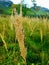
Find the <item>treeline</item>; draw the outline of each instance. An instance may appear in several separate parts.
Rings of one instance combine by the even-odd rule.
[[[22,16],[34,17],[37,18],[35,17],[42,18],[49,18],[49,12],[48,11],[44,11],[38,6],[36,6],[36,10],[34,7],[30,8],[27,8],[25,4],[23,4],[22,7]],[[3,15],[11,15],[12,13],[13,8],[16,8],[16,13],[19,14],[20,14],[20,4],[14,5],[16,4],[13,4],[9,7],[4,8],[2,9],[1,7],[0,12],[0,14]],[[12,7],[13,6],[15,7]]]

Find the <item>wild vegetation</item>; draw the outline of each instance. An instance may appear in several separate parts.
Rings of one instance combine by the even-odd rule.
[[[26,17],[22,17],[19,19],[18,17],[19,21],[20,19],[23,27],[23,29],[22,30],[24,34],[24,44],[25,48],[27,48],[26,63],[28,65],[49,65],[49,19],[45,18],[47,19],[43,18],[44,19],[40,18],[32,18]],[[15,28],[13,24],[13,18],[11,21],[11,16],[1,17],[0,15],[0,65],[25,65],[23,57],[21,57],[19,43],[17,37],[16,38],[17,34],[15,32]]]

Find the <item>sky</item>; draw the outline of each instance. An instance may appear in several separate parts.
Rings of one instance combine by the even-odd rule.
[[[49,0],[36,0],[37,5],[40,6],[45,7],[49,9]],[[27,7],[31,7],[32,5],[32,4],[31,0],[23,0],[26,2],[23,2],[27,4]],[[10,0],[13,1],[14,4],[16,4],[20,3],[21,0]]]

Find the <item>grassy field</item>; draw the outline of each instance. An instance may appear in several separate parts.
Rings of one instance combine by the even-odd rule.
[[[25,46],[27,49],[26,61],[27,65],[49,65],[49,19],[45,18],[47,19],[43,18],[44,19],[40,18],[41,19],[37,18],[32,18],[26,17],[22,17],[21,19],[20,17],[23,26],[24,38]],[[15,29],[13,25],[13,23],[10,16],[2,17],[0,15],[0,65],[25,65],[23,58],[20,56],[20,50],[18,41],[16,37]]]

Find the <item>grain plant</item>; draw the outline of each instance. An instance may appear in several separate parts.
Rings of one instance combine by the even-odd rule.
[[[45,18],[47,19],[43,18],[44,19],[39,18],[35,18],[25,17],[15,16],[11,15],[11,16],[2,17],[4,16],[1,17],[0,15],[0,65],[6,65],[4,64],[9,65],[9,64],[12,65],[25,65],[23,64],[29,65],[33,65],[31,64],[38,65],[49,65],[49,19]],[[8,52],[5,51],[8,50]]]

